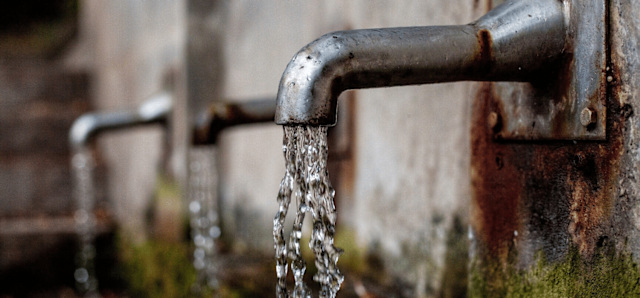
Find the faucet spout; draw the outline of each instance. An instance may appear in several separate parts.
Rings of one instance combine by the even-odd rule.
[[[275,118],[277,125],[334,125],[336,121],[337,98],[344,90],[459,81],[530,81],[538,73],[556,66],[565,53],[566,45],[566,25],[565,9],[561,0],[511,0],[497,7],[475,22],[467,25],[392,28],[340,31],[327,34],[314,41],[300,50],[289,63],[280,81]]]
[[[88,113],[83,115],[74,121],[69,133],[69,141],[72,146],[77,147],[85,146],[89,141],[93,137],[100,132],[110,130],[115,130],[140,125],[165,122],[172,108],[172,94],[166,90],[157,94],[141,104],[137,110],[131,111]]]

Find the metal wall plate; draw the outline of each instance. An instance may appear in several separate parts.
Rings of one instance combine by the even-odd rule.
[[[487,122],[495,124],[497,119],[501,125],[492,127],[496,139],[515,140],[606,140],[606,0],[563,0],[566,18],[567,44],[562,57],[553,71],[541,72],[536,77],[536,82],[497,82],[494,89],[499,102],[497,110],[486,116],[495,119]]]

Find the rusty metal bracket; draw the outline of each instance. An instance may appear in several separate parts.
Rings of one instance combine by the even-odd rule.
[[[566,43],[562,55],[553,71],[546,70],[539,73],[529,82],[495,82],[494,89],[498,101],[496,111],[489,111],[487,123],[494,132],[495,139],[514,140],[606,140],[606,130],[606,0],[562,0],[565,19]]]

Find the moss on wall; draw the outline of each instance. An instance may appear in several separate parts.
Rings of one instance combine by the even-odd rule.
[[[640,271],[629,253],[618,253],[611,249],[603,249],[590,259],[582,258],[577,248],[572,248],[564,260],[556,263],[548,263],[543,256],[538,254],[538,261],[528,269],[520,270],[511,265],[481,263],[476,261],[471,271],[469,297],[632,297],[640,297]]]
[[[460,216],[455,216],[453,222],[452,226],[448,233],[447,240],[447,249],[441,284],[439,297],[467,297],[467,292],[468,278],[469,242],[466,235],[466,226],[464,225]]]
[[[170,243],[155,241],[148,241],[138,245],[129,244],[121,240],[119,246],[121,265],[120,271],[126,286],[126,292],[135,297],[191,297],[191,287],[196,281],[196,271],[188,257],[192,249],[186,243]]]

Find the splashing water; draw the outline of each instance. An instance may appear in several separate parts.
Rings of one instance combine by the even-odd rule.
[[[195,245],[193,266],[197,269],[197,283],[194,287],[195,292],[200,292],[203,286],[207,286],[215,290],[218,286],[216,256],[216,247],[215,243],[216,239],[220,237],[221,231],[218,225],[217,191],[216,150],[214,146],[204,146],[190,149],[189,158],[189,190],[188,188],[190,221],[192,232],[192,237]]]
[[[96,233],[96,219],[93,213],[93,209],[95,204],[95,190],[93,184],[93,175],[94,161],[91,151],[88,147],[83,147],[75,150],[71,162],[75,180],[75,196],[77,207],[74,217],[76,225],[76,231],[79,239],[80,249],[76,256],[76,264],[77,268],[74,273],[77,291],[84,297],[89,298],[99,297],[97,290],[98,282],[95,276],[94,262],[95,250],[93,243]]]
[[[279,208],[274,220],[274,227],[273,231],[276,255],[276,272],[278,280],[276,288],[276,295],[280,298],[292,296],[296,298],[303,297],[311,297],[311,293],[303,282],[303,277],[306,270],[306,264],[301,255],[300,246],[300,240],[302,236],[302,226],[306,213],[310,212],[313,217],[313,228],[309,245],[315,256],[315,264],[318,270],[313,279],[321,285],[320,297],[335,297],[344,279],[337,266],[338,259],[343,251],[333,245],[335,231],[336,213],[334,201],[335,192],[330,184],[327,168],[328,149],[327,144],[327,127],[321,126],[284,126],[283,150],[286,166],[285,174],[280,186],[280,190],[277,198]],[[288,250],[284,236],[284,224],[292,196],[294,196],[298,207],[289,241]],[[289,293],[286,287],[287,265],[290,258],[295,284],[293,293]]]

